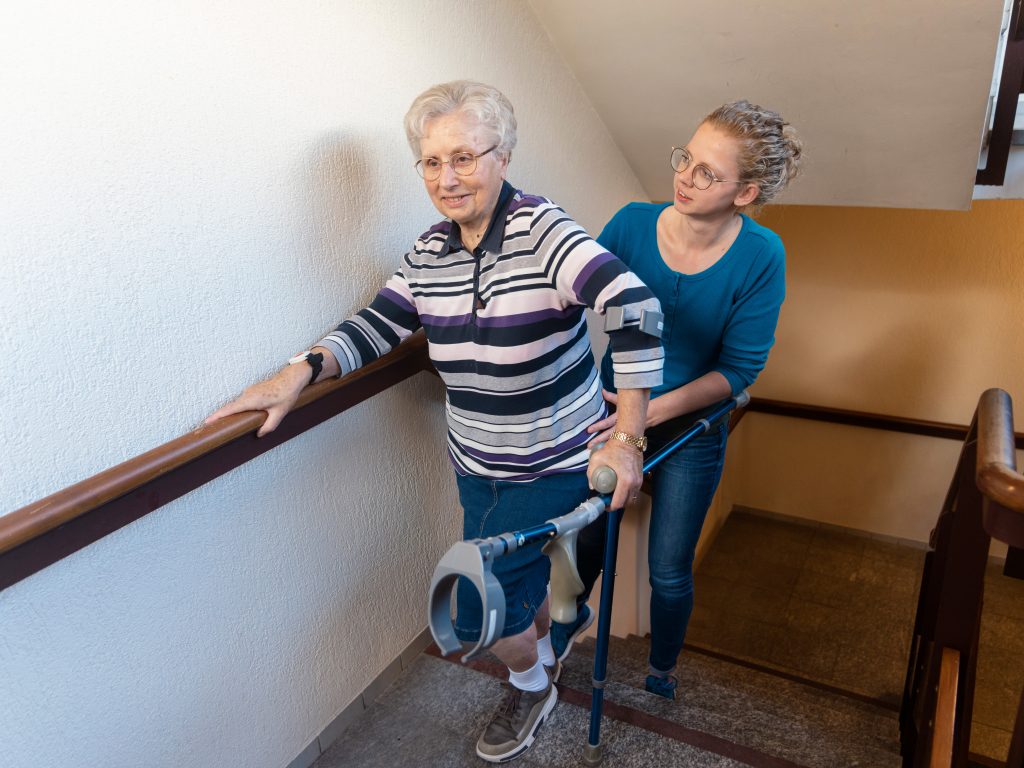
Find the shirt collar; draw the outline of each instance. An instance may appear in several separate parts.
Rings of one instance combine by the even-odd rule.
[[[492,253],[500,252],[504,237],[508,209],[517,191],[504,179],[502,187],[488,227],[478,247]],[[457,222],[452,221],[449,234],[438,255],[443,257],[453,250],[464,248],[461,237],[461,228]]]

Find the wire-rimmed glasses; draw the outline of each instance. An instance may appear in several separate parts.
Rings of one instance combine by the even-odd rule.
[[[457,175],[468,176],[475,172],[479,158],[484,156],[496,149],[496,145],[476,155],[469,152],[456,152],[446,162],[434,157],[422,158],[415,163],[415,167],[420,176],[428,181],[434,181],[440,177],[444,165],[448,164]]]
[[[714,183],[743,183],[742,181],[721,179],[707,166],[701,163],[694,166],[691,173],[691,180],[694,187],[700,190],[706,190]],[[686,148],[673,147],[670,159],[671,166],[676,173],[683,173],[689,166],[692,161],[692,157]]]

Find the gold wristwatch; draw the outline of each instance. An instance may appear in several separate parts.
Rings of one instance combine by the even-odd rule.
[[[609,438],[620,441],[638,449],[642,452],[646,451],[648,443],[648,436],[643,436],[637,437],[621,431],[613,431]]]

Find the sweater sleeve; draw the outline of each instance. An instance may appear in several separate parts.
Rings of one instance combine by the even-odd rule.
[[[341,368],[342,376],[375,360],[388,352],[421,327],[413,296],[401,267],[385,284],[370,305],[343,322],[333,331],[320,341],[318,345],[330,349],[334,354]]]
[[[752,273],[742,287],[732,309],[723,335],[721,351],[714,370],[720,372],[730,383],[734,395],[753,384],[765,364],[770,350],[775,340],[774,335],[780,311],[785,295],[785,255],[781,240],[768,241],[766,258],[759,260],[762,269]]]
[[[639,330],[640,313],[644,310],[660,312],[660,304],[652,292],[628,269],[624,263],[594,240],[561,209],[552,204],[537,207],[531,226],[536,244],[536,251],[560,296],[568,303],[587,306],[602,316],[612,307],[622,307],[624,320],[623,328],[608,333],[616,389],[637,389],[652,388],[662,383],[663,351],[660,339]]]

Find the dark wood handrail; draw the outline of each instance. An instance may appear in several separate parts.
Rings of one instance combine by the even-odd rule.
[[[265,418],[262,412],[239,414],[200,428],[0,518],[0,590],[130,522],[398,382],[421,371],[432,372],[423,335],[418,334],[385,357],[341,379],[324,381],[304,390],[288,419],[272,434],[258,440],[253,435]],[[730,428],[734,428],[747,411],[943,438],[963,440],[967,426],[759,398],[754,398],[746,408],[733,413]],[[1013,445],[1024,448],[1024,435],[1014,435],[1011,415],[989,431],[1001,436],[996,460],[983,462],[978,479],[994,487],[993,497],[1011,501],[1008,508],[1016,510],[1024,478],[1015,472]],[[63,542],[50,548],[44,539],[55,532],[66,532]],[[104,520],[80,521],[107,507],[110,513]],[[998,510],[993,511],[994,519],[1002,520]]]
[[[195,430],[136,457],[1,517],[0,522],[0,590],[15,582],[270,449],[418,372],[432,370],[426,351],[426,338],[420,333],[375,362],[344,377],[320,382],[305,389],[288,417],[276,431],[258,440],[254,435],[265,419],[265,412],[257,411],[234,415]],[[53,546],[46,545],[47,537],[53,537]]]
[[[963,441],[967,437],[968,426],[950,423],[900,417],[889,415],[760,398],[753,398],[747,407],[747,411],[881,430]],[[1011,447],[1015,442],[1017,449],[1024,449],[1024,433],[1014,434],[1011,415],[1009,429]]]
[[[986,496],[1015,511],[1024,512],[1024,476],[1017,471],[1012,406],[1009,395],[1000,389],[990,389],[983,394],[979,403],[977,483],[980,489]]]
[[[1024,548],[1024,476],[1017,471],[1012,408],[1009,394],[999,389],[991,389],[982,394],[978,407],[978,450],[975,481],[984,498],[983,509],[983,523],[987,532],[995,539],[1005,542],[1018,549]]]

